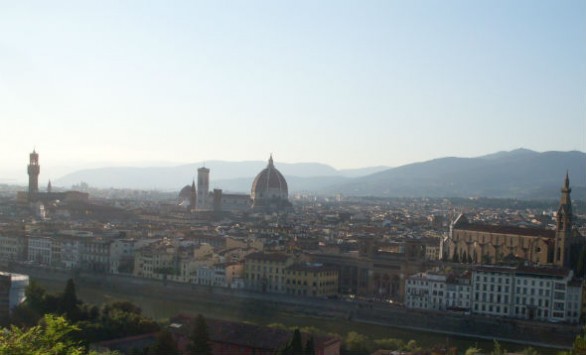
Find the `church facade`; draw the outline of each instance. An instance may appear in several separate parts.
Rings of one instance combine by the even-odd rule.
[[[569,179],[567,174],[561,190],[560,205],[556,214],[556,230],[470,223],[464,215],[460,215],[451,225],[448,238],[444,245],[445,249],[444,256],[450,260],[467,263],[480,264],[504,264],[512,262],[525,261],[531,264],[557,266],[575,269],[580,255],[585,245],[585,238],[574,228]]]

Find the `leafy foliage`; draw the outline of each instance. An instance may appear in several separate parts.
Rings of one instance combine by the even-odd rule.
[[[377,347],[382,349],[389,350],[399,350],[404,348],[405,347],[405,343],[400,339],[392,338],[386,338],[382,339],[378,339],[374,341]]]
[[[90,343],[117,338],[154,332],[159,330],[159,325],[153,320],[143,316],[140,307],[125,301],[106,304],[101,309],[97,306],[85,304],[77,298],[74,282],[69,279],[63,293],[57,296],[49,294],[35,282],[31,282],[25,292],[26,298],[25,302],[16,307],[12,315],[11,322],[14,326],[26,328],[35,326],[46,314],[61,315],[67,321],[74,325],[76,330],[72,337],[80,341],[83,346]]]
[[[345,339],[345,344],[346,350],[354,354],[365,354],[370,353],[373,348],[370,338],[366,336],[353,331],[350,331]]]
[[[288,330],[289,328],[285,325],[281,323],[271,323],[267,325],[267,327],[272,328],[284,330]]]
[[[586,337],[585,330],[586,332],[586,327],[585,327],[580,334],[576,337],[571,350],[569,351],[559,352],[558,355],[586,355]]]
[[[494,355],[504,355],[508,352],[506,350],[502,348],[500,344],[497,340],[493,340],[493,349],[491,353],[489,354]]]
[[[475,346],[471,346],[465,351],[465,355],[474,355],[478,354],[482,352],[482,349],[479,348]]]
[[[27,329],[23,329],[13,326],[0,332],[0,354],[13,355],[76,355],[84,353],[84,348],[72,339],[72,334],[79,330],[76,326],[72,325],[63,317],[46,314],[38,325]]]
[[[160,327],[154,320],[144,317],[140,308],[130,302],[124,301],[119,301],[104,305],[99,313],[98,319],[85,321],[79,323],[84,340],[89,343],[110,339],[154,332],[158,331]]]
[[[532,347],[526,347],[528,348],[524,348],[521,352],[521,354],[526,355],[539,355],[539,352],[535,349]]]

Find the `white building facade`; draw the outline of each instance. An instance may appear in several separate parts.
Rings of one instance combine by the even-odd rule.
[[[463,311],[481,315],[553,322],[578,323],[580,319],[583,289],[582,281],[574,279],[572,270],[553,267],[538,267],[522,266],[516,267],[494,266],[478,266],[470,272],[458,276],[429,273],[414,274],[407,279],[405,290],[405,304],[407,308],[427,310],[446,310]]]

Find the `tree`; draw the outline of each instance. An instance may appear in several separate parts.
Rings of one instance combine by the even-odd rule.
[[[272,328],[284,330],[288,330],[287,326],[281,323],[271,323],[267,325],[267,327]]]
[[[304,353],[306,355],[314,355],[316,354],[315,349],[314,339],[312,335],[307,341],[305,346]]]
[[[475,355],[481,353],[482,351],[481,349],[475,346],[471,346],[473,347],[469,347],[465,352],[465,355]]]
[[[291,341],[291,348],[292,354],[297,355],[302,355],[304,350],[303,347],[301,334],[299,330],[300,329],[295,329],[294,332],[293,337]]]
[[[10,328],[6,328],[0,331],[0,355],[43,355],[47,354],[52,355],[80,355],[84,353],[84,348],[71,339],[71,334],[79,330],[76,326],[70,325],[65,318],[48,314],[46,314],[38,325],[25,330],[14,326]]]
[[[366,336],[353,331],[350,331],[347,335],[345,342],[345,346],[347,351],[353,354],[369,354],[372,347],[370,339]]]
[[[40,314],[47,313],[45,299],[46,295],[46,291],[39,284],[33,280],[31,280],[28,286],[25,290],[26,304],[34,311]]]
[[[404,342],[400,339],[392,338],[385,338],[381,339],[378,339],[374,341],[378,348],[384,349],[387,350],[398,350],[404,348],[405,346]]]
[[[297,327],[294,331],[293,336],[290,341],[286,343],[279,349],[275,352],[279,355],[303,355],[304,351],[301,334],[300,330]]]
[[[189,338],[190,342],[187,347],[188,352],[193,355],[212,355],[212,350],[208,331],[207,324],[204,317],[200,314],[198,314],[192,323],[191,334]]]
[[[524,348],[521,352],[521,354],[526,355],[539,355],[539,352],[534,348],[530,346],[531,347]]]
[[[11,323],[18,326],[24,326],[31,327],[36,325],[42,319],[43,315],[49,313],[54,314],[60,312],[59,308],[61,303],[60,298],[53,295],[49,294],[41,287],[35,281],[31,281],[25,292],[25,301],[16,307],[11,316]]]
[[[416,341],[417,340],[412,339],[410,340],[409,340],[404,349],[410,352],[417,352],[421,350]]]
[[[179,351],[177,345],[177,344],[173,338],[172,334],[167,330],[163,330],[157,335],[156,342],[149,349],[147,354],[159,355],[157,354],[174,355],[178,355]]]
[[[59,300],[59,312],[64,313],[69,320],[74,321],[78,321],[80,317],[80,311],[78,307],[80,303],[77,297],[76,292],[75,285],[73,279],[68,279],[66,285],[65,289]]]
[[[585,355],[586,353],[586,337],[585,333],[586,327],[582,330],[581,334],[577,335],[573,344],[572,349],[569,350],[571,351],[565,352],[561,352],[557,354],[570,355]]]
[[[493,344],[494,344],[492,352],[489,354],[494,355],[503,355],[507,353],[507,351],[501,347],[500,343],[495,339],[494,341],[493,339]]]
[[[82,308],[83,319],[79,323],[81,330],[81,337],[86,343],[90,343],[115,338],[119,338],[141,334],[156,332],[160,330],[160,328],[156,321],[142,315],[142,310],[138,306],[126,301],[118,301],[103,305],[100,312],[96,307]]]

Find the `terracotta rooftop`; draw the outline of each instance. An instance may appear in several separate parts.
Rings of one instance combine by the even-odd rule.
[[[258,253],[253,253],[246,256],[245,259],[263,260],[272,261],[283,262],[290,258],[289,257],[289,256],[285,254],[272,253],[256,252]]]
[[[547,276],[566,277],[570,273],[569,269],[557,267],[548,267],[526,266],[520,266],[517,270],[517,274],[541,275]]]
[[[267,327],[246,323],[210,319],[206,319],[206,321],[211,341],[231,344],[261,349],[273,350],[278,348],[289,341],[293,335],[293,331]],[[194,317],[186,314],[181,314],[171,318],[171,332],[178,333],[184,335],[189,335],[190,331],[191,323]],[[325,344],[329,344],[337,339],[333,337],[315,337],[315,347]]]
[[[536,228],[530,228],[511,226],[492,225],[476,224],[460,224],[462,225],[455,226],[453,230],[461,230],[483,232],[498,234],[513,235],[517,235],[533,237],[537,237],[554,238],[556,232],[552,230]]]
[[[477,266],[476,270],[486,272],[490,272],[509,273],[519,275],[540,276],[566,277],[570,273],[569,269],[557,267],[539,266],[527,266],[523,265],[516,267],[498,266],[486,265],[481,266]]]
[[[333,271],[337,271],[339,270],[335,267],[331,266],[326,266],[319,264],[320,265],[310,264],[294,264],[287,268],[288,270],[293,271],[303,271],[316,272]]]

